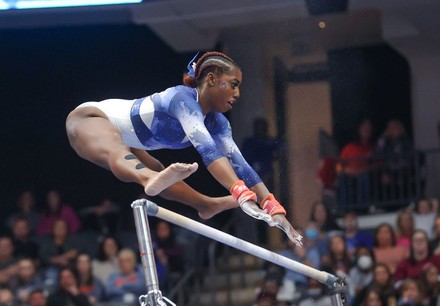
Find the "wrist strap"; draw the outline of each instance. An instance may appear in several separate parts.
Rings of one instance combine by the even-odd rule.
[[[230,190],[230,192],[234,199],[240,203],[244,201],[251,200],[255,202],[256,201],[256,197],[255,193],[248,188],[245,184],[243,180],[239,180],[233,184]]]
[[[271,193],[261,201],[260,206],[264,211],[265,209],[267,213],[271,215],[280,214],[286,215],[286,212],[283,206],[277,201],[272,193]]]

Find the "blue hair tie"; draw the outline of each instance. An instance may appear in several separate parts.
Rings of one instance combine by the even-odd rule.
[[[195,76],[196,63],[195,60],[199,54],[199,52],[197,52],[197,53],[191,60],[188,64],[187,66],[188,72],[187,74],[192,77],[196,77]]]

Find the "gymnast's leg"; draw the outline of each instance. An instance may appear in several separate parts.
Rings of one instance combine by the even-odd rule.
[[[198,211],[201,218],[208,219],[217,214],[225,210],[233,208],[236,208],[240,205],[234,200],[232,196],[216,197],[209,197],[198,192],[182,181],[181,181],[162,191],[159,195],[166,199],[180,202],[192,207]],[[159,161],[143,150],[135,149],[131,149],[134,154],[138,157],[140,161],[152,169],[159,171],[164,167]]]
[[[155,196],[165,189],[178,182],[177,186],[163,193],[166,198],[178,201],[191,206],[198,210],[201,217],[208,218],[223,210],[238,206],[238,204],[225,198],[222,206],[214,205],[208,205],[219,203],[221,198],[215,199],[204,196],[197,192],[181,181],[197,170],[197,164],[187,164],[175,163],[165,169],[159,162],[143,150],[142,159],[136,156],[129,147],[124,144],[120,132],[107,118],[103,112],[94,107],[84,107],[76,109],[69,114],[66,121],[66,130],[71,145],[79,156],[111,171],[119,179],[125,182],[134,182],[143,186],[147,195]],[[140,150],[135,151],[138,155]]]

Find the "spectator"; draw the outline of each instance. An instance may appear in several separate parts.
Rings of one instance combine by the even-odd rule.
[[[47,302],[47,306],[91,306],[89,302],[87,297],[79,291],[78,282],[78,278],[74,270],[66,267],[63,267],[59,272],[59,285],[55,292],[51,293],[48,298]]]
[[[440,270],[440,256],[436,255],[433,255],[429,245],[429,240],[426,233],[422,230],[416,230],[413,234],[411,238],[410,257],[402,261],[398,266],[394,275],[394,280],[396,281],[403,280],[409,278],[419,279],[424,266],[431,264],[435,266]]]
[[[352,305],[354,306],[362,304],[362,301],[365,301],[367,294],[369,290],[374,289],[379,291],[379,295],[384,299],[385,303],[384,305],[395,305],[397,300],[396,298],[397,294],[395,290],[392,275],[387,265],[380,263],[376,263],[373,269],[373,278],[371,283],[366,287],[357,293],[355,297],[352,301]]]
[[[39,274],[35,262],[31,259],[27,258],[23,258],[18,261],[17,266],[17,273],[12,279],[10,283],[15,296],[18,301],[20,305],[25,305],[29,298],[30,293],[34,291],[35,289],[42,288],[43,284],[43,280]]]
[[[340,161],[337,167],[339,186],[339,197],[340,203],[344,206],[353,203],[366,204],[369,199],[369,171],[371,167],[370,163],[370,159],[374,150],[375,145],[372,139],[373,131],[372,125],[370,120],[366,119],[359,124],[357,132],[357,139],[353,142],[349,143],[343,147],[339,157]]]
[[[328,254],[329,244],[328,233],[320,229],[316,222],[310,221],[306,227],[304,231],[304,235],[306,243],[308,248],[317,250],[318,254],[319,254],[320,258]]]
[[[328,253],[328,242],[326,234],[320,233],[315,223],[313,222],[309,222],[304,231],[304,237],[303,241],[306,252],[306,256],[309,263],[314,267],[320,269],[320,258]]]
[[[279,254],[295,261],[297,261],[312,267],[319,267],[319,255],[316,250],[309,252],[306,241],[305,240],[308,238],[304,238],[304,243],[303,247],[298,246],[290,240],[287,241],[288,248],[279,252]],[[307,278],[305,275],[286,269],[284,276],[284,282],[288,281],[295,284],[297,294],[303,295],[307,287]]]
[[[29,222],[28,218],[21,216],[17,216],[12,223],[12,230],[11,228],[13,242],[14,246],[14,256],[17,258],[30,258],[34,260],[39,260],[39,247],[37,243],[31,239],[31,234],[30,229]]]
[[[36,289],[29,293],[27,304],[29,306],[46,306],[47,302],[47,299],[45,294],[43,290],[39,289]]]
[[[11,289],[7,287],[2,287],[4,288],[0,288],[0,305],[3,306],[17,306],[17,304],[15,301],[13,293]]]
[[[409,256],[409,250],[401,246],[397,245],[396,240],[396,235],[394,230],[390,224],[386,223],[383,223],[376,227],[374,235],[374,249],[373,247],[376,262],[386,264],[390,270],[393,275],[398,264],[403,260]]]
[[[402,209],[404,210],[400,210],[397,216],[397,222],[396,220],[397,230],[397,239],[396,241],[397,245],[401,245],[401,246],[406,248],[409,249],[411,242],[411,237],[415,229],[414,218],[412,211],[409,209]]]
[[[325,292],[323,284],[322,284],[316,280],[311,278],[308,278],[307,284],[307,290],[305,298],[299,303],[299,306],[326,306],[331,305],[332,302],[330,297],[329,296],[325,294]]]
[[[386,189],[388,195],[393,194],[395,195],[399,192],[405,192],[408,188],[409,180],[411,177],[409,171],[411,171],[410,164],[411,156],[413,153],[413,148],[410,140],[407,135],[403,124],[398,119],[393,119],[388,122],[385,130],[383,134],[379,139],[377,143],[377,147],[374,154],[383,162],[382,184]]]
[[[171,225],[167,221],[160,220],[156,225],[156,229],[154,237],[154,241],[156,245],[155,254],[164,266],[167,267],[167,271],[173,273],[181,273],[183,268],[182,258],[183,252],[182,248],[176,241]]]
[[[397,306],[424,306],[423,302],[424,298],[423,290],[419,281],[409,278],[404,280],[400,288],[400,297],[397,303]]]
[[[63,202],[60,195],[58,191],[54,190],[50,190],[47,194],[46,202],[46,209],[45,213],[41,216],[36,232],[37,235],[41,236],[50,234],[54,224],[56,220],[61,219],[65,221],[68,225],[70,235],[71,234],[75,234],[79,230],[80,226],[80,222],[76,213],[73,208],[69,205]]]
[[[106,284],[106,290],[108,298],[112,302],[123,302],[127,304],[134,305],[140,295],[144,294],[145,286],[145,276],[142,271],[138,267],[135,253],[132,249],[124,248],[118,254],[120,272],[111,274]]]
[[[46,278],[49,280],[56,280],[59,269],[67,267],[73,263],[77,254],[77,250],[74,244],[73,239],[69,234],[68,225],[64,220],[59,219],[54,222],[51,235],[41,242],[41,260],[46,272]]]
[[[260,306],[278,306],[277,295],[277,294],[279,290],[279,284],[275,279],[267,278],[263,280],[263,284],[257,290],[257,305]]]
[[[431,242],[431,247],[435,255],[440,255],[440,215],[436,217],[434,225],[434,230],[433,239]]]
[[[262,293],[258,295],[257,300],[257,306],[278,306],[277,299],[276,301],[276,296],[272,294],[262,292]]]
[[[321,262],[321,266],[324,270],[328,270],[340,276],[347,276],[352,266],[351,260],[348,254],[345,241],[342,235],[338,234],[332,234],[329,239],[329,252],[327,256],[323,257]]]
[[[426,292],[427,301],[426,302],[427,306],[435,306],[440,305],[440,286],[439,269],[435,266],[431,264],[426,265],[428,266],[423,267],[422,275],[421,279],[423,287],[425,288]]]
[[[434,237],[434,225],[435,221],[438,211],[437,205],[434,205],[435,201],[434,202],[429,199],[425,198],[420,198],[416,203],[415,211],[414,212],[414,216],[415,228],[424,230],[427,233],[430,240]]]
[[[265,118],[256,118],[253,123],[253,135],[250,137],[245,139],[242,146],[242,153],[251,167],[254,169],[268,187],[269,191],[273,189],[273,173],[274,175],[273,163],[278,154],[278,146],[276,140],[268,135],[268,124]]]
[[[373,237],[369,234],[358,229],[358,220],[357,215],[353,212],[346,212],[343,219],[344,236],[347,246],[347,250],[351,259],[354,255],[357,249],[362,246],[364,247],[371,248],[373,247]]]
[[[36,210],[36,205],[35,196],[33,192],[29,190],[24,190],[18,197],[17,202],[16,211],[14,212],[8,217],[6,227],[11,228],[14,221],[17,217],[25,218],[29,221],[29,225],[31,234],[35,233],[36,228],[38,224],[39,216]]]
[[[379,289],[374,287],[370,287],[367,291],[365,295],[365,298],[361,305],[362,306],[387,306],[386,302],[384,300],[383,296],[381,296],[381,293]],[[357,304],[352,304],[355,305]]]
[[[0,239],[0,285],[8,284],[12,277],[16,274],[17,270],[17,260],[13,257],[14,252],[14,248],[12,240],[9,236],[2,236]]]
[[[90,254],[82,253],[77,256],[76,263],[76,269],[78,273],[79,287],[79,291],[83,294],[88,297],[89,302],[91,305],[95,305],[99,302],[103,302],[105,295],[105,289],[103,284],[100,280],[93,276],[91,259]]]
[[[119,206],[110,199],[105,197],[98,205],[90,207],[84,208],[80,213],[83,224],[82,228],[91,230],[103,235],[114,235],[117,230],[119,219],[119,214],[120,210]]]
[[[164,275],[161,281],[162,286],[169,289],[177,282],[183,271],[183,249],[181,245],[177,243],[171,224],[165,221],[161,220],[156,225],[154,238],[155,250],[155,259],[160,267],[159,268],[163,267],[164,271]]]
[[[353,294],[353,297],[370,284],[373,280],[373,270],[375,263],[374,254],[369,248],[365,247],[358,248],[356,253],[355,260],[356,265],[351,268],[349,273],[350,279],[350,283]]]
[[[320,202],[315,202],[312,206],[311,212],[311,216],[310,221],[314,222],[318,227],[320,231],[324,232],[328,232],[336,230],[340,230],[340,227],[336,224],[334,216],[333,216],[328,208],[324,203],[319,201]]]
[[[115,238],[111,236],[106,236],[102,241],[98,249],[97,256],[93,259],[92,264],[93,275],[98,279],[104,284],[106,284],[109,276],[120,271],[119,266],[118,257],[118,253],[121,248],[119,242]]]

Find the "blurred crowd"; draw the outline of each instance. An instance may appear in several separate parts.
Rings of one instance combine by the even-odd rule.
[[[304,247],[300,248],[288,241],[285,249],[279,254],[341,277],[346,282],[345,306],[440,306],[440,227],[439,204],[436,196],[427,198],[421,189],[419,194],[414,192],[417,178],[414,167],[415,150],[402,122],[397,119],[388,120],[383,133],[375,133],[373,121],[364,118],[354,130],[353,140],[333,150],[336,154],[322,155],[323,162],[318,175],[324,191],[336,190],[333,201],[325,197],[313,205],[307,225],[300,230],[304,238]],[[331,305],[328,287],[303,275],[269,264],[266,268],[266,277],[257,290],[256,306],[283,306],[287,305],[310,306]],[[243,153],[251,152],[258,146],[249,144],[256,143],[270,153],[263,156],[254,155],[250,160],[256,159],[255,164],[272,164],[282,147],[266,134],[254,129],[254,135],[244,143]],[[396,213],[396,219],[367,229],[360,229],[358,225],[359,214],[368,214],[372,212],[370,207],[379,203],[385,205],[379,211]],[[264,172],[263,178],[272,176],[271,169]],[[399,205],[385,206],[393,201]]]
[[[84,306],[92,305],[131,306],[139,304],[138,297],[145,294],[145,276],[140,262],[138,244],[134,227],[124,236],[120,230],[121,218],[120,206],[109,199],[104,199],[95,206],[79,209],[65,202],[58,190],[48,190],[41,203],[37,203],[35,193],[25,189],[16,199],[15,212],[2,218],[0,237],[0,306]],[[306,227],[298,229],[304,237],[304,246],[300,248],[287,241],[284,250],[278,251],[281,255],[344,278],[348,289],[345,295],[346,306],[440,306],[440,227],[439,204],[437,198],[421,198],[398,209],[396,221],[379,224],[373,228],[360,229],[358,225],[359,211],[345,211],[343,215],[333,216],[335,207],[325,202],[314,202]],[[385,131],[377,141],[372,141],[372,124],[366,119],[358,126],[358,139],[342,147],[338,161],[321,169],[320,176],[325,187],[342,186],[338,201],[342,203],[354,195],[360,203],[369,201],[368,180],[363,180],[364,175],[378,165],[370,157],[378,155],[387,166],[380,179],[384,186],[399,184],[397,173],[407,166],[408,157],[413,150],[402,124],[396,120],[390,120]],[[326,286],[314,280],[271,264],[266,264],[264,277],[256,289],[256,306],[287,306],[332,305]],[[185,242],[188,237],[178,235],[179,231],[164,220],[151,224],[156,265],[161,288],[170,289],[183,274],[189,261],[194,262]],[[283,149],[279,142],[269,136],[267,122],[259,117],[254,123],[254,134],[245,141],[242,148],[243,155],[271,189],[275,185],[273,164]],[[267,226],[264,222],[258,222],[259,244],[266,245],[268,241]],[[356,180],[355,196],[347,186],[351,180]]]
[[[146,283],[144,273],[139,261],[139,252],[134,228],[124,238],[118,228],[120,217],[119,206],[107,198],[97,205],[79,211],[63,201],[60,192],[56,190],[49,190],[45,197],[44,209],[40,212],[33,191],[25,190],[17,198],[16,211],[5,218],[0,237],[0,306],[57,306],[120,305],[128,306],[137,305],[139,296],[145,294]],[[176,277],[183,269],[182,247],[176,242],[170,223],[162,221],[154,224],[152,231],[159,280],[162,286],[168,286],[172,277]]]
[[[408,306],[412,305],[423,306],[436,306],[440,305],[440,220],[438,213],[438,201],[434,199],[420,199],[414,207],[410,206],[399,211],[395,222],[378,224],[374,229],[359,229],[357,213],[349,212],[345,213],[339,224],[322,202],[316,203],[313,208],[309,224],[302,231],[304,238],[304,247],[300,248],[289,242],[287,248],[279,254],[318,269],[323,270],[343,278],[347,286],[346,305],[379,306]],[[331,305],[328,289],[325,285],[292,271],[286,271],[270,264],[266,269],[266,277],[258,292],[257,305],[297,305],[301,306],[314,305]]]

